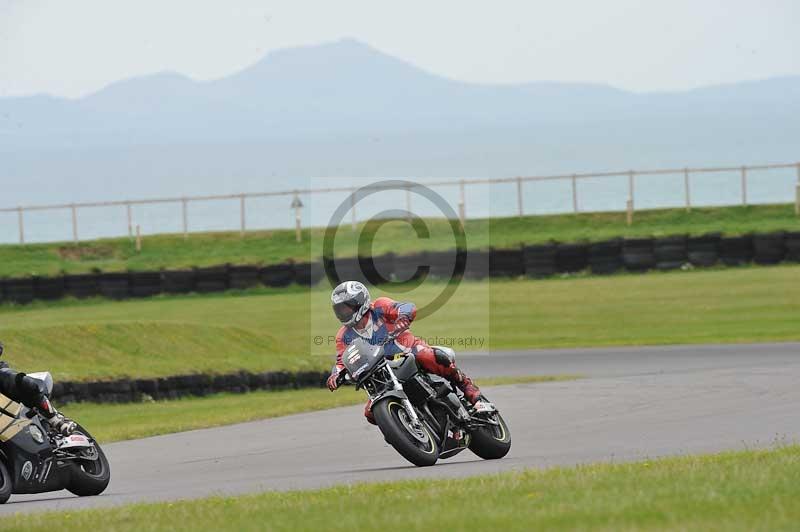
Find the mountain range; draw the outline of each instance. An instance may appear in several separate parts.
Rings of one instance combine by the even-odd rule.
[[[8,202],[76,201],[90,198],[258,190],[288,186],[312,175],[373,176],[498,176],[646,167],[781,162],[800,159],[800,76],[736,83],[679,92],[633,93],[601,84],[546,82],[504,85],[467,83],[439,77],[352,39],[332,43],[275,51],[241,72],[213,81],[196,81],[170,71],[117,82],[87,96],[72,100],[43,95],[0,99],[0,180],[8,185],[5,195]]]

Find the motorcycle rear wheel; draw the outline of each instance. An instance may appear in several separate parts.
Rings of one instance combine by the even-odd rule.
[[[110,481],[110,465],[104,453],[99,445],[95,441],[95,447],[97,454],[96,460],[86,460],[76,461],[72,466],[70,473],[70,477],[66,489],[72,493],[79,496],[93,496],[101,494],[106,488]],[[78,424],[77,431],[92,439],[91,435]]]
[[[434,465],[438,459],[440,451],[438,442],[431,431],[424,422],[419,430],[413,428],[402,403],[392,398],[388,398],[380,401],[372,406],[372,411],[378,426],[389,444],[393,446],[398,453],[414,465],[422,467]]]

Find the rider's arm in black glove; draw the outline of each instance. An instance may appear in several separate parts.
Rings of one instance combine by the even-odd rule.
[[[0,368],[0,393],[15,401],[19,401],[29,408],[39,407],[45,398],[45,391],[43,383],[36,379],[29,377],[24,372],[17,372],[10,368],[6,365]]]

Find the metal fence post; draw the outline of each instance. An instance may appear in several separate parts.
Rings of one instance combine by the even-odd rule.
[[[183,235],[184,239],[188,239],[188,202],[187,198],[182,198],[181,202],[182,204],[182,219]]]
[[[132,212],[131,203],[127,201],[126,206],[126,211],[128,228],[129,238],[133,238],[132,216]]]
[[[799,182],[796,186],[795,203],[795,212],[797,216],[800,216],[800,184]]]
[[[746,166],[741,166],[741,182],[742,204],[743,206],[747,206],[748,203],[747,198],[747,170]]]
[[[246,229],[246,215],[245,196],[243,193],[240,197],[240,236],[244,236]]]
[[[465,181],[462,179],[459,184],[460,193],[458,206],[459,208],[459,218],[462,226],[464,225],[465,219]]]
[[[691,213],[691,205],[690,184],[689,169],[685,167],[684,172],[684,179],[685,199],[686,211]]]
[[[517,187],[518,211],[519,218],[524,216],[523,196],[522,181],[521,177],[517,177],[516,181]]]
[[[77,209],[74,203],[71,206],[72,223],[73,239],[74,244],[78,242],[78,237],[77,214]]]
[[[578,213],[579,209],[578,208],[577,182],[577,177],[574,173],[571,177],[572,196],[573,208],[574,213]]]
[[[294,210],[295,218],[295,230],[296,242],[299,243],[302,241],[302,229],[301,224],[302,222],[301,211],[303,207],[303,204],[299,197],[299,196],[296,190],[294,194],[293,200],[290,206]]]
[[[20,244],[25,245],[24,228],[23,210],[21,206],[17,208],[18,214],[19,238]]]
[[[630,170],[628,176],[629,174],[629,199],[633,204],[635,200],[635,176],[634,171]]]

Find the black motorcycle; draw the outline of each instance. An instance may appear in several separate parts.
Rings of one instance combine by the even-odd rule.
[[[402,456],[417,466],[431,466],[440,458],[445,459],[454,456],[467,448],[483,459],[496,459],[504,457],[510,451],[511,437],[508,427],[496,407],[483,396],[475,406],[471,405],[449,381],[438,376],[419,371],[414,355],[398,355],[389,360],[384,355],[384,346],[371,344],[363,339],[357,339],[343,353],[342,362],[346,368],[336,377],[339,384],[351,383],[366,390],[372,402],[372,413],[386,441]],[[390,335],[387,344],[396,338]]]
[[[38,408],[31,409],[0,394],[0,504],[7,502],[12,494],[29,494],[55,491],[66,489],[78,496],[98,495],[105,490],[110,480],[110,469],[108,461],[99,445],[84,428],[52,410],[47,417]],[[28,376],[41,381],[48,400],[53,388],[53,379],[49,372],[29,373]]]

